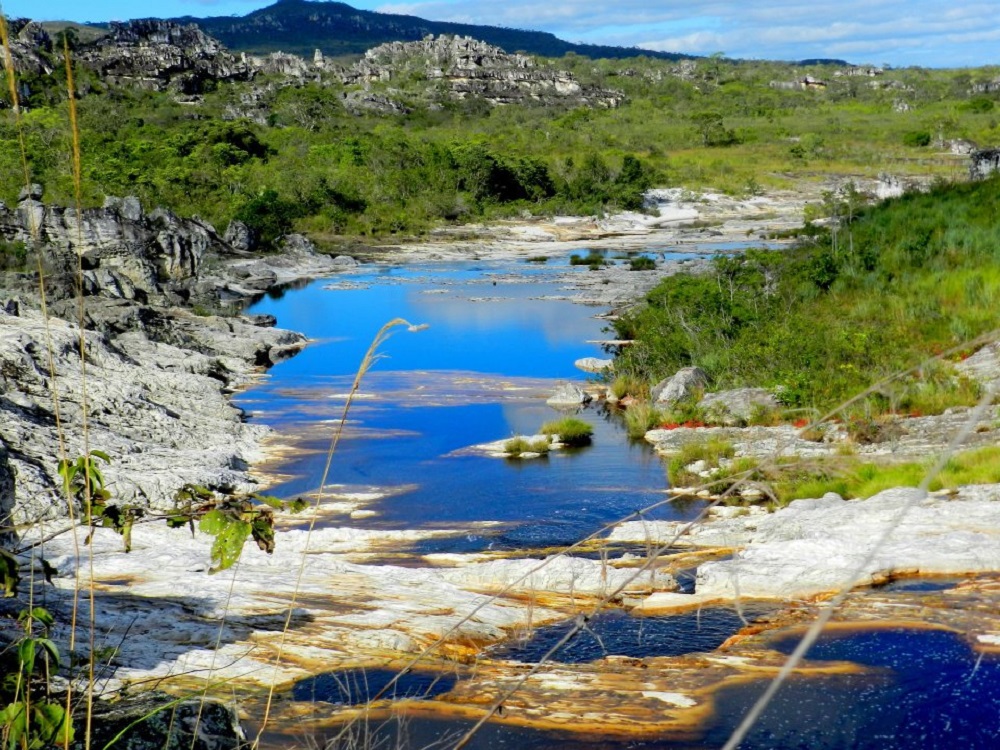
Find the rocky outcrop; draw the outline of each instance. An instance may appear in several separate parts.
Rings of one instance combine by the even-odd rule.
[[[305,341],[300,335],[258,325],[238,318],[200,318],[182,310],[158,311],[121,300],[106,302],[119,313],[118,323],[109,323],[111,312],[103,311],[105,332],[85,331],[82,338],[86,353],[85,370],[80,358],[81,334],[77,325],[53,317],[46,321],[38,311],[22,308],[17,316],[0,313],[0,434],[16,476],[14,519],[20,523],[65,515],[67,509],[55,468],[63,449],[70,458],[82,455],[89,449],[100,449],[113,457],[104,472],[117,502],[162,509],[172,507],[174,492],[186,482],[219,488],[252,487],[248,469],[267,428],[242,422],[242,412],[230,403],[225,393],[247,382],[258,366],[295,353]],[[101,304],[87,315],[102,316]]]
[[[86,746],[96,747],[111,744],[131,750],[235,750],[246,745],[246,736],[234,707],[213,699],[193,699],[178,701],[169,695],[152,691],[120,701],[106,703],[99,701],[94,708],[93,731]],[[85,744],[82,739],[72,745],[75,750],[83,750]]]
[[[970,89],[970,93],[973,95],[978,95],[1000,93],[1000,76],[990,81],[973,84]]]
[[[684,400],[696,397],[708,384],[708,376],[700,367],[687,367],[680,370],[671,377],[660,382],[651,389],[652,400],[658,405],[672,405]]]
[[[560,408],[576,408],[591,401],[592,397],[578,387],[571,383],[564,383],[558,387],[551,397],[548,398],[546,402],[549,406]]]
[[[211,250],[222,253],[229,250],[210,225],[195,219],[183,219],[162,208],[146,214],[136,198],[108,198],[103,208],[83,210],[79,215],[75,209],[43,204],[41,186],[33,185],[21,191],[21,200],[13,211],[0,201],[0,238],[8,242],[22,242],[31,247],[44,247],[49,270],[47,274],[52,296],[56,299],[75,296],[75,272],[82,265],[84,294],[144,301],[179,294],[188,296],[187,289],[198,276],[205,256]]]
[[[11,57],[15,68],[19,74],[51,74],[54,68],[52,54],[53,49],[52,42],[48,34],[38,23],[24,19],[9,19],[8,24]],[[0,54],[0,70],[5,68],[5,56]],[[5,99],[8,94],[5,86],[2,93]]]
[[[717,421],[727,425],[734,425],[745,424],[751,421],[756,414],[761,413],[773,412],[779,408],[779,404],[773,395],[765,389],[759,388],[742,388],[708,394],[699,402],[699,406],[711,417],[713,422]]]
[[[970,179],[975,180],[985,179],[994,174],[1000,171],[1000,149],[986,149],[973,152],[970,156]]]
[[[570,73],[537,66],[532,58],[517,54],[510,55],[500,48],[471,38],[443,35],[438,37],[429,36],[420,42],[394,42],[378,46],[368,51],[364,58],[343,74],[344,84],[368,86],[377,83],[393,83],[408,78],[423,78],[431,84],[442,85],[452,99],[481,98],[494,105],[531,102],[564,101],[610,107],[619,106],[624,96],[618,92],[584,86]]]
[[[997,485],[963,487],[956,497],[927,496],[912,488],[892,488],[866,500],[846,501],[832,492],[819,499],[800,499],[774,513],[745,515],[711,522],[687,529],[682,522],[631,522],[615,528],[610,538],[619,542],[641,539],[684,546],[742,548],[731,560],[705,563],[698,568],[694,597],[722,600],[744,597],[799,599],[836,591],[851,585],[871,585],[902,575],[954,575],[1000,569],[1000,503]]]
[[[111,22],[109,35],[78,50],[77,55],[82,64],[96,71],[109,83],[129,85],[154,90],[174,89],[188,94],[201,92],[206,82],[249,80],[256,72],[244,54],[237,56],[228,52],[220,42],[206,34],[193,24],[185,26],[166,21],[147,19],[121,23]]]
[[[0,281],[6,292],[0,299],[0,442],[7,450],[0,462],[0,517],[10,514],[20,524],[67,513],[56,470],[59,458],[98,449],[114,457],[105,473],[117,502],[160,509],[172,507],[175,490],[188,483],[224,489],[253,487],[248,470],[267,428],[246,424],[227,396],[262,369],[295,354],[306,342],[302,335],[274,328],[273,317],[245,318],[235,314],[241,304],[275,285],[352,266],[352,258],[331,259],[317,255],[310,241],[296,234],[283,239],[280,254],[263,258],[252,257],[246,227],[235,223],[228,232],[237,249],[219,237],[211,225],[158,209],[146,214],[135,198],[108,199],[104,207],[81,212],[43,203],[41,186],[29,185],[13,211],[0,203],[0,239],[21,243],[42,260],[50,318],[46,321],[31,302],[38,293],[38,272],[8,273]],[[7,459],[16,479],[12,496],[5,472]],[[204,315],[210,309],[227,309],[227,315]],[[78,278],[82,280],[83,303],[77,298]],[[191,302],[202,306],[201,315],[191,313]]]

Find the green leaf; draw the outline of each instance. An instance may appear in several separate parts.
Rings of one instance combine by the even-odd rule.
[[[55,619],[51,613],[46,609],[42,607],[34,607],[30,612],[30,617],[46,628],[53,626],[55,622]]]
[[[272,508],[279,510],[283,510],[285,507],[285,503],[277,497],[255,493],[252,493],[251,497],[267,505]]]
[[[215,573],[229,568],[238,560],[242,552],[244,544],[250,534],[251,528],[250,524],[242,520],[230,519],[228,523],[217,535],[212,547],[212,560],[217,564],[208,572]]]
[[[303,498],[299,497],[289,503],[287,507],[293,513],[299,513],[311,506],[309,502]]]
[[[0,713],[0,725],[6,733],[7,739],[7,750],[15,750],[20,744],[27,731],[27,706],[22,702],[15,702],[6,706]]]
[[[111,458],[106,452],[94,449],[90,451],[90,456],[104,460],[106,463],[111,464]]]
[[[216,509],[208,512],[203,516],[199,522],[199,529],[204,533],[215,535],[219,534],[232,520],[223,512]]]
[[[58,667],[60,660],[59,650],[54,642],[47,638],[42,638],[37,640],[37,643],[47,652],[48,652],[56,667]]]
[[[17,645],[17,651],[18,661],[24,674],[29,675],[33,674],[36,654],[36,643],[35,639],[28,637],[20,641]]]
[[[33,704],[32,716],[34,737],[30,746],[32,750],[50,745],[64,745],[73,740],[73,727],[66,714],[65,708],[60,704],[52,702],[41,702]]]

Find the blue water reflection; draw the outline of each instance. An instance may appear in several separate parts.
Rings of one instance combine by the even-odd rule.
[[[606,323],[594,317],[602,309],[570,303],[559,279],[564,270],[524,264],[512,274],[510,264],[476,262],[363,268],[261,301],[250,312],[274,314],[282,327],[303,331],[317,342],[295,357],[272,368],[267,383],[242,395],[241,404],[264,422],[307,435],[310,427],[336,418],[357,366],[378,329],[395,316],[430,327],[415,334],[400,328],[383,347],[380,359],[361,387],[367,397],[358,400],[351,414],[352,423],[337,452],[329,483],[389,487],[417,485],[377,505],[378,519],[367,519],[364,524],[393,526],[448,525],[479,521],[510,522],[501,546],[529,546],[572,543],[608,522],[663,499],[667,480],[660,460],[646,445],[630,442],[617,418],[590,407],[579,415],[595,427],[594,445],[583,450],[554,453],[540,460],[520,462],[474,455],[451,455],[470,446],[532,431],[560,414],[543,403],[559,381],[588,379],[572,364],[580,357],[607,355],[591,341],[607,338]],[[297,476],[275,490],[285,496],[314,489],[321,474],[327,437],[324,431],[303,445],[317,450],[294,457],[287,469]],[[667,509],[657,517],[686,519],[698,511],[688,506],[681,510]],[[483,547],[496,546],[498,539],[483,537]]]

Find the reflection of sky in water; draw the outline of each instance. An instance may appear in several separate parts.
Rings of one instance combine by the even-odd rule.
[[[408,526],[494,520],[520,524],[504,534],[504,546],[570,543],[612,520],[662,499],[666,481],[661,461],[643,444],[629,443],[617,419],[606,418],[594,407],[581,415],[595,426],[594,446],[581,451],[558,453],[540,460],[519,462],[473,455],[448,456],[456,450],[522,433],[534,433],[544,422],[562,416],[543,402],[559,379],[587,380],[572,362],[583,356],[605,356],[599,347],[585,341],[604,337],[602,321],[592,318],[600,309],[562,301],[531,298],[562,293],[558,284],[535,282],[565,272],[532,268],[528,283],[510,283],[511,264],[472,263],[368,270],[314,282],[279,299],[265,299],[250,312],[275,314],[280,326],[302,331],[319,341],[295,357],[274,367],[266,383],[241,398],[265,422],[293,427],[335,417],[342,399],[329,399],[328,394],[346,392],[353,372],[378,328],[395,316],[430,325],[418,334],[399,329],[381,349],[385,356],[366,378],[362,389],[378,398],[361,401],[352,416],[369,434],[350,435],[341,443],[328,481],[335,484],[392,486],[417,484],[414,490],[379,503],[377,519],[365,519],[364,525]],[[275,489],[286,496],[315,488],[325,459],[324,453],[302,453],[285,468],[299,477]],[[477,382],[485,372],[526,389],[513,394],[496,389],[496,377]],[[360,282],[368,288],[323,289],[338,282]],[[385,439],[371,439],[371,430],[409,433]],[[663,512],[666,517],[688,516],[697,511]],[[322,436],[311,446],[324,449],[329,436]],[[497,301],[472,301],[468,298],[505,297]]]
[[[288,362],[280,363],[272,372],[275,378],[304,378],[353,372],[378,329],[392,318],[402,317],[414,324],[428,324],[430,328],[414,335],[399,329],[381,351],[385,357],[378,369],[464,370],[525,376],[577,378],[582,375],[572,364],[578,357],[602,355],[599,348],[584,341],[601,338],[604,323],[592,317],[599,309],[548,300],[530,299],[559,290],[557,286],[542,284],[464,283],[481,276],[478,270],[465,269],[432,273],[419,269],[427,283],[385,283],[414,277],[396,268],[319,280],[302,289],[287,292],[280,300],[265,299],[252,307],[251,312],[276,314],[280,325],[322,340]],[[323,289],[329,283],[348,280],[373,283],[369,289]],[[506,297],[496,301],[469,302],[468,297]],[[447,294],[425,294],[425,289],[445,289]]]

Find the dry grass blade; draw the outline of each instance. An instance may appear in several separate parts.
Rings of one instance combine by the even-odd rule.
[[[395,318],[384,325],[376,334],[365,354],[357,370],[340,418],[331,437],[320,482],[313,496],[312,511],[295,583],[274,660],[275,672],[280,664],[298,595],[304,573],[310,538],[315,527],[319,508],[326,496],[326,488],[332,462],[347,422],[348,416],[363,379],[380,357],[379,349],[397,327],[404,326],[411,332],[423,330],[426,326],[412,324],[401,318]],[[269,721],[275,690],[275,680],[272,679],[269,690],[264,713],[259,730],[252,745],[257,747]]]

